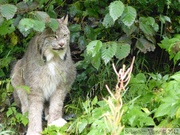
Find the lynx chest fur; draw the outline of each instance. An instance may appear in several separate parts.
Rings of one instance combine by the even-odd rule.
[[[70,34],[69,30],[67,27],[67,22],[68,22],[67,18],[58,19],[59,23],[59,28],[55,32],[50,29],[45,29],[42,33],[38,33],[30,42],[26,52],[22,59],[17,62],[12,72],[11,76],[12,84],[15,90],[14,93],[15,100],[17,104],[21,104],[21,108],[23,113],[28,112],[29,121],[27,135],[39,135],[42,130],[41,116],[44,108],[48,116],[48,124],[52,124],[55,121],[62,119],[62,112],[63,102],[66,95],[75,79],[76,73],[75,67],[72,60],[69,46]],[[21,87],[21,86],[25,85],[29,87],[30,91],[29,93]],[[44,107],[44,102],[49,100],[49,104],[48,108]]]

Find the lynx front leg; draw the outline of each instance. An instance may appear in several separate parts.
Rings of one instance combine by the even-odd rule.
[[[29,96],[29,112],[28,117],[29,121],[27,135],[41,135],[42,129],[42,117],[43,105],[43,101],[42,94],[33,92],[31,92]]]
[[[65,97],[67,93],[65,90],[66,89],[59,89],[56,91],[55,92],[50,99],[49,114],[48,121],[48,125],[53,125],[61,127],[62,126],[66,124],[66,121],[62,118],[62,114],[63,104]]]
[[[24,115],[28,110],[28,97],[27,93],[24,89],[20,88],[16,90],[15,90],[13,94],[15,102],[16,102],[17,106],[21,106],[21,110]],[[22,105],[19,105],[20,104]]]

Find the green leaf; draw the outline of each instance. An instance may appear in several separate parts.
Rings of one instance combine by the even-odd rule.
[[[102,42],[99,40],[93,40],[95,41],[91,41],[87,46],[87,50],[86,48],[87,54],[88,54],[92,56],[93,57],[95,57],[97,53],[100,53],[100,50],[102,46]]]
[[[27,2],[27,0],[23,0],[25,1],[18,2],[16,5],[18,9],[18,14],[23,14],[28,12],[26,11],[34,11],[38,9],[40,5],[38,4],[40,3],[33,1],[35,2],[31,1]],[[29,12],[30,14],[32,13],[30,12]]]
[[[7,20],[9,21],[5,21],[1,24],[3,25],[0,25],[0,35],[5,35],[13,32],[14,30],[15,32],[15,28],[13,24],[13,20]]]
[[[117,48],[115,56],[120,60],[128,56],[130,52],[130,45],[126,43],[118,43],[117,46]]]
[[[0,77],[6,76],[5,75],[5,74],[1,68],[0,70]],[[1,81],[0,83],[1,85]]]
[[[92,27],[88,26],[85,26],[84,31],[85,34],[87,38],[91,40],[95,40],[97,36],[97,35]]]
[[[0,5],[0,12],[2,15],[4,17],[8,20],[14,17],[15,14],[17,10],[17,7],[15,5],[9,4],[2,4],[4,5]]]
[[[6,113],[7,118],[8,117],[13,114],[13,110],[16,108],[13,107],[9,107],[7,112]]]
[[[112,27],[110,26],[114,25],[114,22],[112,18],[109,13],[105,15],[107,16],[104,17],[104,19],[102,23],[105,28]]]
[[[146,80],[146,76],[142,73],[137,74],[135,77],[133,77],[131,78],[130,83],[139,84],[137,83],[144,84],[145,84]]]
[[[40,32],[44,32],[43,31],[45,28],[45,22],[37,20],[34,20],[34,25],[33,29],[36,31]]]
[[[46,12],[38,11],[34,11],[30,13],[33,15],[34,19],[36,19],[40,21],[46,22],[50,22],[50,17]]]
[[[51,18],[49,23],[48,24],[49,27],[55,32],[58,28],[59,24],[57,20],[58,19],[55,19]]]
[[[167,20],[167,22],[171,23],[171,21],[170,17],[162,15],[160,15],[159,20],[164,24]]]
[[[179,119],[180,117],[180,108],[178,108],[178,110],[176,112],[176,119]]]
[[[180,71],[178,72],[177,72],[169,78],[174,79],[176,79],[174,80],[180,81]]]
[[[74,24],[70,26],[69,29],[71,32],[77,32],[81,31],[81,25],[77,24]]]
[[[130,35],[137,30],[137,25],[136,27],[133,23],[131,26],[126,26],[125,24],[121,24],[123,25],[121,26],[123,31],[125,32],[128,37]]]
[[[140,108],[148,115],[152,114],[151,113],[148,108]]]
[[[179,59],[180,61],[180,50],[175,56],[173,59],[174,60],[174,64],[176,64]]]
[[[4,21],[4,19],[1,15],[0,18],[0,27]]]
[[[120,1],[113,1],[115,2],[111,2],[109,6],[109,11],[111,18],[112,16],[113,21],[116,21],[122,14],[124,10],[124,4]]]
[[[161,104],[158,108],[155,113],[155,117],[158,117],[163,116],[169,113],[170,109],[166,109],[169,108],[171,105],[171,103],[163,103],[165,104]]]
[[[169,54],[170,61],[173,57],[174,63],[175,65],[180,58],[180,41],[178,33],[177,36],[176,34],[173,38],[167,39],[169,38],[164,38],[166,39],[162,40],[160,44],[158,44],[161,48],[165,49]]]
[[[8,3],[8,0],[0,0],[0,4],[3,4]]]
[[[18,27],[21,33],[25,36],[27,36],[30,32],[31,28],[32,29],[36,31],[41,32],[45,29],[45,22],[37,20],[35,20],[28,18],[23,18],[19,23]]]
[[[98,53],[92,58],[91,63],[97,70],[99,69],[101,62],[101,53],[100,52]]]
[[[150,17],[145,18],[147,17],[140,17],[139,22],[139,26],[140,28],[145,34],[153,36],[154,34],[155,36],[155,32],[157,32],[159,28],[158,24],[156,24],[154,18]]]
[[[22,18],[24,19],[21,19],[19,23],[18,28],[23,35],[26,36],[30,33],[30,28],[31,30],[34,26],[34,20],[32,19],[26,18]]]
[[[85,49],[86,45],[88,44],[87,39],[85,36],[80,36],[78,39],[78,46],[81,51]]]
[[[96,95],[92,101],[92,105],[96,105],[98,103],[98,99]]]
[[[102,58],[104,61],[106,65],[111,59],[112,59],[116,52],[117,48],[117,43],[115,42],[106,42],[108,43],[104,43],[102,47]]]
[[[143,37],[142,35],[136,42],[136,46],[141,52],[146,53],[148,52],[146,51],[154,51],[155,49],[155,45],[150,42]]]
[[[128,6],[127,7],[126,6],[122,15],[121,19],[124,24],[129,27],[133,24],[137,15],[136,10],[137,9],[132,8],[134,7]]]

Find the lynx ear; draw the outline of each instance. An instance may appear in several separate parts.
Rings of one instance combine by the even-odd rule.
[[[63,23],[67,25],[68,25],[68,16],[67,14],[64,18]]]
[[[60,19],[58,19],[59,24],[60,23],[64,23],[62,24],[68,25],[68,15],[65,16]]]

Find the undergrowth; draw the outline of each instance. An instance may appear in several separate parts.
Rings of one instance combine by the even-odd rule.
[[[50,127],[44,129],[43,134],[57,135],[57,133],[68,134],[80,134],[84,135],[91,134],[114,134],[112,127],[117,120],[109,119],[112,113],[114,115],[110,118],[114,118],[116,113],[118,114],[117,131],[124,131],[128,128],[151,128],[154,130],[157,128],[180,128],[180,92],[180,74],[179,70],[180,50],[180,37],[178,33],[180,32],[180,17],[178,16],[180,3],[178,0],[151,0],[147,1],[139,0],[104,1],[100,0],[93,1],[85,0],[73,0],[69,1],[55,0],[39,0],[41,1],[29,0],[18,1],[10,0],[1,0],[0,3],[0,134],[16,134],[25,133],[27,122],[26,116],[21,115],[20,110],[14,106],[12,95],[12,88],[9,75],[14,62],[22,57],[29,41],[33,37],[36,32],[42,32],[47,26],[53,30],[57,29],[57,23],[55,18],[60,18],[67,12],[69,15],[69,28],[71,32],[71,39],[70,41],[73,59],[76,63],[78,74],[75,82],[66,100],[64,110],[65,116],[68,121],[64,128]],[[132,56],[136,56],[136,58],[130,82],[120,93],[123,104],[118,112],[112,110],[117,106],[116,98],[113,98],[116,88],[114,88],[117,82],[115,77],[118,74],[113,71],[112,62],[118,70],[123,64],[130,65]],[[109,93],[107,89],[106,83],[108,85]]]

